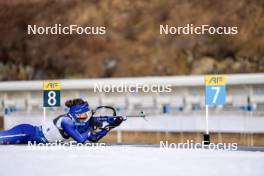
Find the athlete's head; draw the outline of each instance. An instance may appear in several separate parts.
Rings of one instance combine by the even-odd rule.
[[[89,104],[85,101],[81,99],[74,99],[72,100],[65,101],[67,102],[65,104],[69,109],[70,107],[69,114],[72,116],[76,119],[82,122],[88,120],[89,117],[90,119],[90,111]]]

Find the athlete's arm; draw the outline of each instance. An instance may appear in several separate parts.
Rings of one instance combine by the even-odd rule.
[[[112,129],[118,126],[122,123],[123,119],[122,118],[118,118],[113,121],[109,122],[107,120],[108,124],[108,126],[107,124],[104,128],[100,128],[100,131],[98,131],[94,133],[93,132],[88,136],[88,140],[92,142],[97,142],[103,137]]]
[[[107,129],[101,128],[103,129],[99,129],[101,130],[96,132],[91,132],[87,139],[92,142],[97,142],[109,132],[109,130]]]
[[[61,122],[61,126],[66,133],[76,141],[79,143],[82,143],[86,141],[88,136],[87,137],[87,133],[83,133],[81,134],[76,128],[73,121],[71,119],[67,118],[63,118]]]

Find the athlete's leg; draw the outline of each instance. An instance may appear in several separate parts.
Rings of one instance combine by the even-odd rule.
[[[0,132],[0,143],[3,144],[16,144],[27,143],[27,142],[32,140],[33,139],[35,134],[36,134],[36,127],[28,124],[20,124],[22,125],[18,125],[9,130]]]

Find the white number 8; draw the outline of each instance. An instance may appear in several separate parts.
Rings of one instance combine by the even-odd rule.
[[[56,103],[56,95],[55,91],[49,91],[48,94],[48,103],[50,106],[54,106]]]

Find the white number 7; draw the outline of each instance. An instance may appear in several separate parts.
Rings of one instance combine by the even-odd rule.
[[[215,104],[220,92],[220,87],[211,87],[213,91],[214,89],[216,91],[213,98],[213,104]]]

